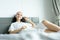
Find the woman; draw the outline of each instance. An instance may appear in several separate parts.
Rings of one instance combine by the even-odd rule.
[[[13,22],[11,25],[9,29],[9,33],[18,33],[23,30],[27,28],[27,26],[23,24],[26,24],[23,22],[28,21],[32,24],[32,29],[35,25],[31,20],[26,17],[23,18],[22,12],[18,11],[16,15],[14,17],[12,22]],[[44,32],[50,32],[48,33],[52,32],[56,32],[60,31],[60,27],[46,20],[42,20],[42,23],[48,28],[44,30],[46,31]]]
[[[46,30],[45,28],[45,32],[49,33],[54,32],[59,32],[60,31],[60,27],[46,20],[43,20],[42,22],[47,28]]]
[[[9,29],[9,33],[15,34],[13,33],[18,33],[23,30],[27,28],[27,27],[24,22],[27,21],[31,23],[32,25],[32,29],[35,25],[31,20],[26,17],[23,17],[22,12],[20,11],[18,11],[14,17],[12,22],[13,22],[10,27]]]

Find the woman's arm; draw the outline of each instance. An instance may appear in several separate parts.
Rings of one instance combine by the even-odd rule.
[[[19,32],[26,28],[26,26],[23,26],[23,27],[13,31],[9,31],[10,34],[14,34]]]
[[[34,22],[32,22],[29,18],[25,17],[25,20],[31,23],[33,28],[35,26],[36,26]]]

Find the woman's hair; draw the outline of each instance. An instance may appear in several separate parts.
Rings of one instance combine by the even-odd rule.
[[[16,17],[14,16],[12,20],[12,24],[14,22],[16,22]],[[19,21],[23,22],[26,22],[25,18],[23,16],[22,19]]]

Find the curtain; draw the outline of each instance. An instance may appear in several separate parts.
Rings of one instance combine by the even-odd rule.
[[[60,0],[52,0],[54,10],[56,17],[56,21],[58,21],[58,25],[60,26]]]

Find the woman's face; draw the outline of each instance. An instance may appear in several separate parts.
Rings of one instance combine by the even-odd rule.
[[[22,12],[18,11],[20,12],[17,12],[16,17],[17,20],[21,20],[22,18]]]

